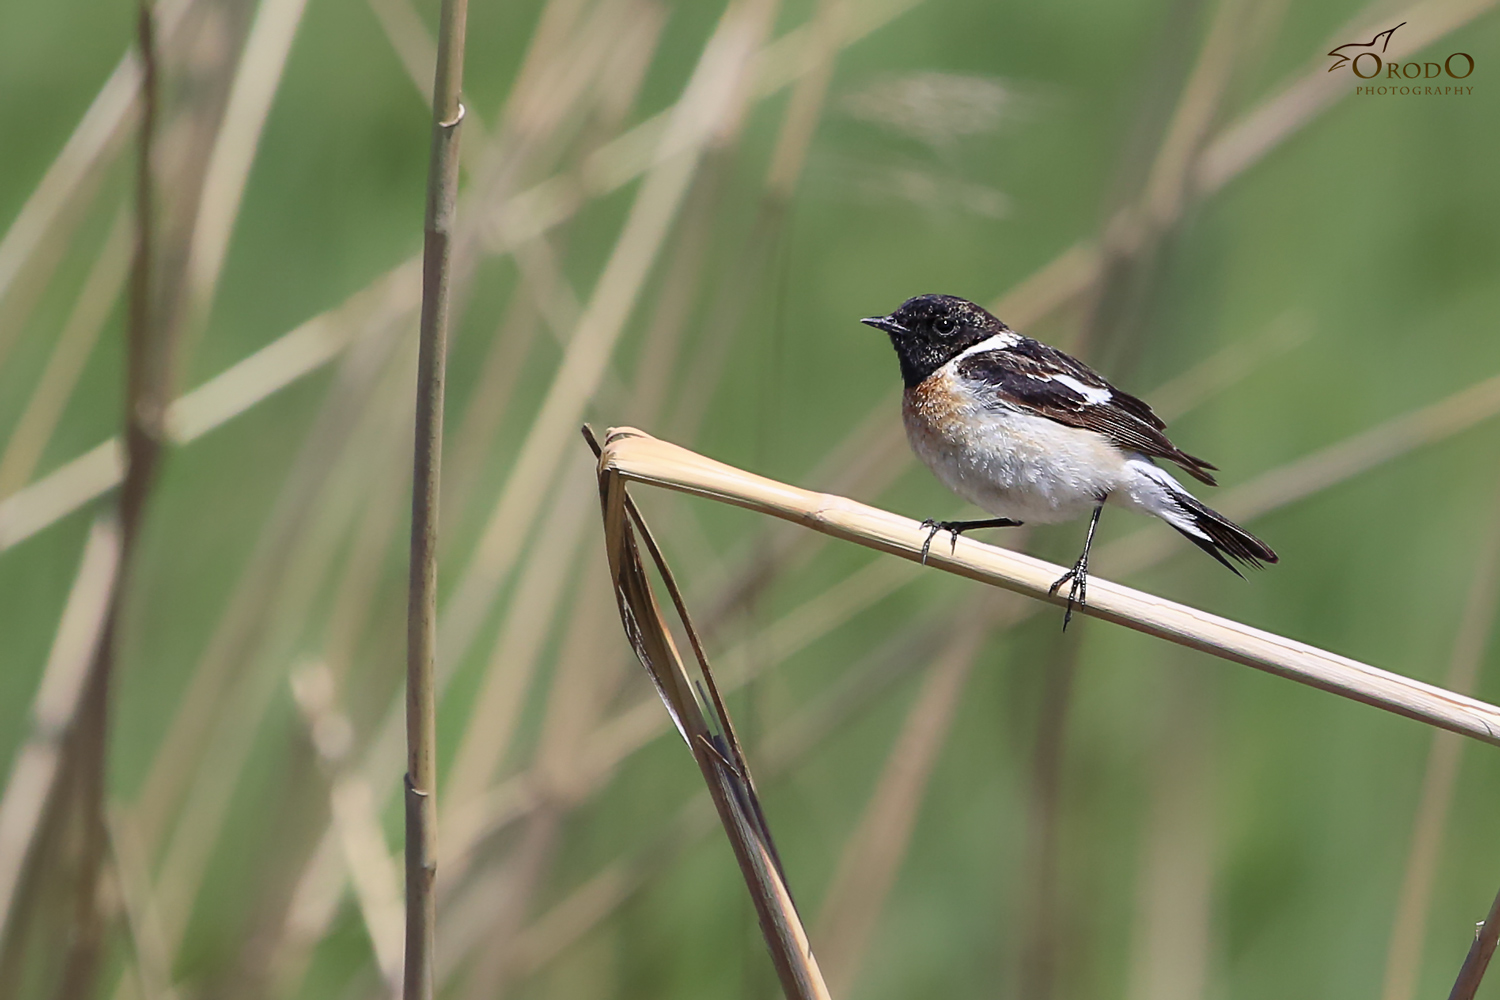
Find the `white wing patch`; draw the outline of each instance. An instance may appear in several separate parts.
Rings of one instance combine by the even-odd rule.
[[[1089,386],[1072,376],[1064,374],[1053,374],[1049,376],[1050,380],[1058,381],[1072,389],[1085,399],[1088,403],[1096,405],[1106,403],[1113,397],[1109,388]]]

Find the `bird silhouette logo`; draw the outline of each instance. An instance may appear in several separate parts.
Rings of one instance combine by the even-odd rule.
[[[1330,73],[1366,54],[1380,55],[1384,53],[1394,32],[1408,22],[1402,22],[1396,26],[1376,34],[1368,43],[1350,43],[1339,46],[1329,51],[1328,55],[1335,58],[1336,62],[1328,68]]]

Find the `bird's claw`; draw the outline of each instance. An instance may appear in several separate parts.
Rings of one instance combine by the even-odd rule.
[[[951,540],[951,549],[956,552],[956,541],[962,529],[950,522],[942,522],[931,519],[925,519],[920,526],[929,530],[921,551],[920,564],[926,566],[931,544],[936,534],[941,531],[946,530],[950,532]]]
[[[930,517],[922,523],[922,528],[927,528],[927,540],[922,542],[922,565],[927,565],[927,553],[933,546],[933,540],[944,527],[943,523]],[[958,541],[954,541],[953,545],[957,547]]]
[[[1087,557],[1083,557],[1049,587],[1049,596],[1055,596],[1062,585],[1071,580],[1071,584],[1062,628],[1065,633],[1071,620],[1075,604],[1080,608],[1086,606],[1088,567]]]

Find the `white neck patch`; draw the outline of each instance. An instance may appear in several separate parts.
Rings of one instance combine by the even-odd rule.
[[[951,360],[957,361],[976,354],[1007,349],[1019,343],[1021,337],[1012,331],[1003,331],[962,351]]]

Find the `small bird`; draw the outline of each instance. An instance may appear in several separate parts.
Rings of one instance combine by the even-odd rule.
[[[1210,464],[1177,448],[1163,433],[1165,425],[1144,401],[1114,388],[1097,373],[1069,355],[1017,333],[980,306],[955,296],[929,294],[910,298],[890,315],[860,320],[887,333],[897,353],[904,382],[903,417],[910,446],[948,488],[996,517],[969,521],[924,521],[930,530],[921,554],[924,564],[934,535],[946,529],[955,548],[959,533],[975,528],[1063,522],[1092,512],[1082,556],[1048,591],[1053,594],[1071,580],[1063,627],[1067,628],[1075,604],[1085,606],[1090,548],[1105,502],[1135,508],[1157,516],[1239,576],[1225,555],[1251,567],[1279,561],[1275,552],[1258,538],[1198,501],[1154,459],[1166,459],[1206,485],[1216,485]]]

